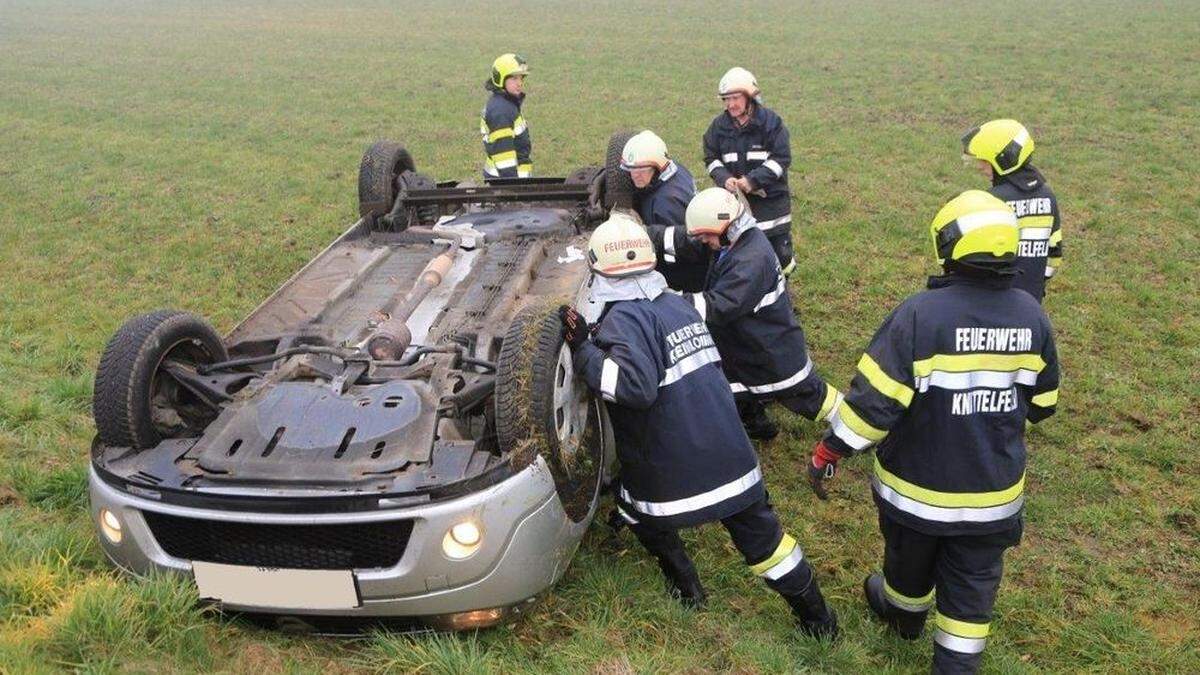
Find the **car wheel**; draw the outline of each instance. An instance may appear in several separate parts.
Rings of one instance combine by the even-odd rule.
[[[169,367],[195,368],[201,365],[227,360],[228,355],[220,338],[211,326],[194,314],[175,310],[160,310],[152,313],[135,316],[124,323],[108,342],[98,365],[93,394],[93,415],[101,442],[108,446],[144,449],[152,447],[165,439],[199,435],[217,413],[213,407],[179,384],[168,372]]]
[[[605,170],[604,206],[608,209],[615,207],[632,208],[632,201],[634,190],[632,180],[628,173],[620,168],[622,151],[628,140],[638,132],[625,130],[613,133],[610,137],[606,153]]]
[[[358,185],[360,217],[371,218],[387,214],[391,211],[398,192],[397,179],[404,171],[416,171],[412,156],[401,144],[386,140],[380,140],[371,145],[364,154],[360,164]]]
[[[557,311],[549,308],[525,308],[517,313],[505,335],[498,360],[495,400],[497,437],[500,449],[517,457],[531,457],[540,451],[547,459],[564,509],[573,521],[579,522],[589,514],[599,494],[604,442],[599,405],[583,381],[574,374],[571,350],[563,342]]]

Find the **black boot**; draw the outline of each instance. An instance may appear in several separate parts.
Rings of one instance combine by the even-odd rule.
[[[801,593],[794,595],[784,595],[798,621],[798,630],[809,637],[835,639],[839,633],[836,614],[831,610],[827,606],[814,576],[806,588]]]
[[[779,434],[779,427],[769,418],[763,405],[756,400],[750,399],[738,405],[739,415],[747,434],[751,439],[762,440],[771,440]]]
[[[924,625],[927,611],[916,612],[902,610],[893,606],[887,601],[883,576],[878,574],[870,574],[863,580],[863,590],[865,598],[870,609],[875,616],[897,632],[900,637],[907,640],[916,640],[921,634]]]
[[[694,565],[683,549],[656,555],[656,559],[667,581],[668,593],[675,598],[684,606],[690,609],[702,608],[706,604],[707,596],[701,583]]]

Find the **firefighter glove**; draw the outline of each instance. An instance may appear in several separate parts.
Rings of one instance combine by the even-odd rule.
[[[573,351],[586,341],[590,332],[590,327],[585,318],[572,307],[563,304],[559,309],[559,315],[564,331],[564,340]]]
[[[810,485],[817,497],[823,500],[828,500],[828,494],[825,485],[825,481],[830,480],[835,476],[838,462],[842,457],[828,448],[822,440],[815,445],[808,469],[808,474]]]

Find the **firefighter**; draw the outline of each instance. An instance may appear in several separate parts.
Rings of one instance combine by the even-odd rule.
[[[752,445],[740,427],[733,398],[719,366],[720,357],[706,326],[693,307],[678,295],[666,291],[665,279],[655,270],[656,257],[648,234],[634,219],[617,213],[594,231],[589,243],[592,300],[605,306],[595,328],[575,308],[560,307],[565,339],[573,353],[576,372],[607,402],[621,469],[614,491],[618,514],[657,561],[673,595],[689,608],[702,605],[707,597],[677,530],[719,520],[753,572],[787,601],[798,621],[799,631],[812,636],[836,636],[836,619],[825,603],[812,570],[795,539],[784,532],[769,502],[760,467]]]
[[[758,227],[765,232],[786,276],[794,270],[791,230],[792,215],[787,171],[791,162],[789,131],[777,114],[764,106],[756,78],[747,69],[736,67],[726,72],[719,82],[718,93],[726,110],[713,120],[703,138],[706,169],[715,185],[746,196]]]
[[[941,673],[976,672],[986,642],[1005,549],[1018,544],[1022,535],[1026,452],[1024,434],[1026,420],[1035,423],[1055,413],[1060,372],[1050,322],[1038,302],[1015,286],[1019,234],[1016,216],[1004,202],[984,191],[970,190],[949,201],[936,215],[930,228],[936,255],[946,273],[929,280],[928,289],[905,300],[887,317],[860,360],[848,394],[833,416],[829,433],[815,446],[808,472],[813,489],[821,499],[840,459],[877,445],[872,483],[884,545],[883,572],[866,577],[862,587],[871,612],[908,640],[921,634],[928,610],[936,605],[933,671]]]
[[[1013,285],[1030,293],[1040,303],[1043,299],[1047,280],[1053,276],[1062,258],[1061,216],[1056,198],[1043,176],[1029,161],[1035,147],[1034,141],[1024,126],[1015,120],[1003,119],[988,122],[967,132],[962,139],[964,161],[974,164],[985,178],[991,181],[990,193],[1004,201],[1015,211],[1020,232],[1016,265],[1020,273]]]
[[[685,214],[688,203],[695,194],[694,178],[687,168],[670,158],[665,142],[652,131],[647,130],[634,135],[624,144],[620,168],[629,173],[634,187],[633,205],[656,245],[656,249],[661,250],[663,241],[673,242],[675,232],[685,232]],[[672,247],[659,256],[656,270],[663,274],[671,288],[684,291],[702,291],[707,269],[704,260],[678,260]]]
[[[804,331],[799,324],[788,293],[786,280],[769,242],[742,198],[722,188],[708,188],[698,193],[689,204],[686,214],[687,233],[675,233],[673,248],[682,260],[704,255],[710,261],[704,291],[687,296],[707,322],[724,361],[724,368],[749,437],[767,441],[778,434],[778,427],[767,415],[763,404],[773,401],[811,420],[828,419],[840,400],[840,393],[820,378],[807,352]]]
[[[492,66],[491,74],[484,86],[492,93],[481,114],[480,131],[483,141],[485,160],[483,175],[485,180],[499,178],[526,178],[532,176],[531,139],[521,107],[525,98],[524,81],[529,71],[526,61],[519,55],[508,53],[496,58]]]

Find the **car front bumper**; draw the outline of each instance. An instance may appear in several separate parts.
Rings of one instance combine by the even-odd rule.
[[[108,484],[93,469],[88,473],[92,521],[105,553],[115,565],[138,576],[164,570],[192,577],[192,561],[169,555],[157,542],[143,514],[147,511],[194,519],[272,525],[329,525],[400,520],[412,520],[411,536],[397,564],[390,567],[352,570],[360,601],[357,606],[333,609],[306,609],[301,607],[240,604],[227,597],[220,605],[227,610],[262,613],[364,617],[430,617],[517,605],[551,586],[565,571],[593,514],[576,524],[564,513],[548,466],[541,457],[506,480],[466,496],[431,504],[366,512],[315,514],[261,513],[182,507],[127,493]],[[467,559],[453,560],[443,553],[443,539],[450,528],[468,519],[477,524],[483,533],[479,549]],[[122,536],[117,544],[102,532],[99,521],[102,508],[113,513],[120,521]]]

